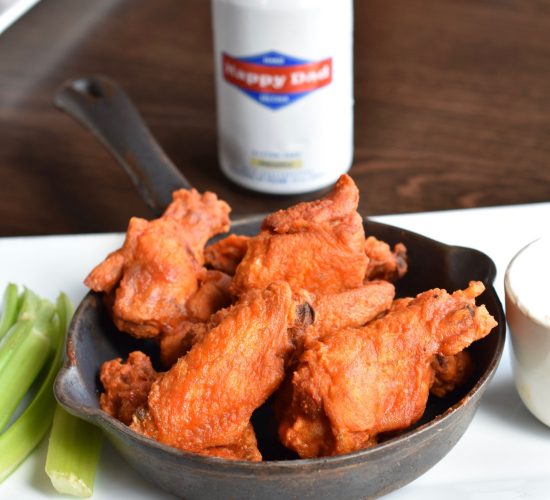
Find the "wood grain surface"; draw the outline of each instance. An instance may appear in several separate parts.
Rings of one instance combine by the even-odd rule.
[[[550,3],[542,0],[355,0],[355,158],[351,173],[362,191],[360,209],[365,215],[550,201]],[[124,173],[96,140],[71,119],[52,107],[52,96],[63,81],[78,76],[102,72],[118,81],[134,100],[162,147],[196,187],[216,191],[233,206],[234,215],[270,211],[313,196],[283,197],[260,195],[240,189],[226,180],[217,165],[210,1],[202,0],[45,0],[0,36],[0,236],[125,230],[129,216],[152,216]]]

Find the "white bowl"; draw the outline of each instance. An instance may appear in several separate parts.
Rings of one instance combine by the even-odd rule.
[[[531,243],[519,251],[509,264],[505,276],[505,295],[506,315],[510,330],[512,345],[512,365],[516,387],[521,398],[531,413],[546,425],[550,426],[550,292],[549,288],[550,278],[550,236],[545,236]]]

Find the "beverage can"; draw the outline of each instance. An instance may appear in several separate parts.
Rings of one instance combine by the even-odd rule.
[[[353,0],[212,0],[217,106],[218,152],[222,171],[234,182],[256,191],[279,194],[294,194],[317,190],[332,184],[351,167],[353,149]]]

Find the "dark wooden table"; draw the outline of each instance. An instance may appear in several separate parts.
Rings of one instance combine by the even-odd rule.
[[[550,200],[550,3],[539,0],[356,0],[355,71],[355,160],[351,173],[361,188],[361,213],[378,214],[545,201]],[[216,191],[233,206],[235,214],[273,210],[304,198],[272,197],[244,191],[225,180],[217,165],[210,4],[209,0],[44,0],[0,37],[0,235],[95,232],[123,230],[130,215],[153,216],[120,168],[89,133],[51,106],[55,90],[66,78],[101,72],[119,81],[136,103],[157,138],[172,159],[198,188]]]

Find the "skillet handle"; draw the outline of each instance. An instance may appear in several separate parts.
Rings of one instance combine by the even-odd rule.
[[[103,143],[130,177],[145,202],[158,213],[163,212],[172,199],[172,192],[181,188],[191,189],[191,185],[170,160],[155,140],[136,109],[122,89],[113,81],[103,76],[90,76],[67,81],[57,92],[54,99],[54,104],[78,121]]]

